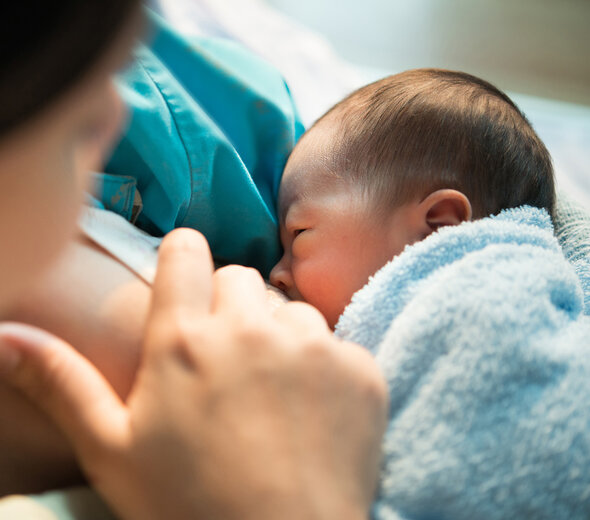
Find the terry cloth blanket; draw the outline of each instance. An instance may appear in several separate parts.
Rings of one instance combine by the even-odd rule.
[[[546,211],[526,207],[505,211],[498,216],[439,230],[423,241],[411,246],[379,271],[362,290],[356,293],[337,325],[337,335],[367,346],[374,353],[390,387],[390,423],[384,439],[381,484],[372,515],[379,519],[579,519],[590,517],[590,318],[584,315],[584,296],[579,276],[562,254]]]
[[[567,259],[573,266],[580,279],[584,292],[585,314],[590,316],[590,214],[566,193],[560,192],[558,196],[554,215],[555,233]]]

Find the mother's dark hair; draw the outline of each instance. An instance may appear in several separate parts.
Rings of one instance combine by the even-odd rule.
[[[96,63],[138,12],[140,0],[68,0],[37,2],[25,0],[15,0],[0,18],[0,135],[6,133],[38,112],[73,85]]]
[[[495,214],[503,209],[527,204],[545,208],[552,214],[555,199],[552,163],[548,151],[525,117],[507,96],[488,82],[465,73],[438,69],[417,69],[388,77],[359,89],[334,107],[324,116],[339,125],[334,145],[334,170],[343,173],[375,195],[379,206],[385,209],[401,204],[412,198],[424,197],[438,189],[451,188],[463,192],[471,201],[475,219]]]

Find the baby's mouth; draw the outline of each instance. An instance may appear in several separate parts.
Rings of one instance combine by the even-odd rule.
[[[290,300],[286,293],[282,291],[276,287],[267,282],[266,283],[268,300],[271,306],[272,310],[275,310]]]

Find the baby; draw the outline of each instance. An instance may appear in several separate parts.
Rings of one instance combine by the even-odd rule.
[[[508,97],[489,83],[464,73],[423,68],[388,77],[357,90],[326,113],[304,135],[291,154],[284,172],[279,193],[280,231],[284,254],[270,274],[270,281],[294,299],[302,299],[317,307],[333,328],[354,293],[365,285],[371,275],[411,244],[421,240],[440,228],[499,213],[503,209],[526,205],[544,208],[551,214],[554,203],[554,179],[549,153],[526,119]]]
[[[280,231],[285,254],[270,274],[271,281],[295,299],[303,299],[319,308],[340,338],[360,344],[373,353],[388,385],[390,401],[388,427],[383,441],[379,490],[370,516],[378,520],[431,518],[480,519],[584,519],[590,516],[590,419],[586,409],[590,394],[590,309],[583,300],[590,290],[587,261],[576,270],[567,261],[553,233],[554,185],[550,155],[525,118],[506,96],[484,81],[462,73],[437,70],[416,70],[389,77],[361,89],[334,107],[303,136],[288,160],[279,192]]]

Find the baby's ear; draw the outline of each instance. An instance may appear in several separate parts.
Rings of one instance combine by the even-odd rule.
[[[423,206],[426,222],[432,231],[444,226],[457,225],[472,218],[472,208],[469,199],[462,193],[453,189],[441,189],[432,193],[421,202],[421,206]]]

